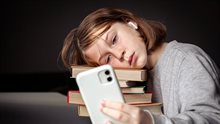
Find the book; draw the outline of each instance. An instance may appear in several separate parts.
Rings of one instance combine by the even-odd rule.
[[[147,84],[147,82],[145,81],[134,81],[122,80],[118,80],[119,84],[121,88],[128,87],[133,87],[142,86],[146,86]]]
[[[121,87],[122,94],[123,93],[145,93],[146,89],[145,91],[146,86],[139,86],[135,87]]]
[[[124,80],[118,80],[119,85],[121,88],[125,87],[129,87],[127,84],[128,81]]]
[[[140,108],[145,111],[148,110],[152,113],[156,115],[158,115],[162,114],[162,104],[160,103],[152,103],[148,104],[139,104],[133,105]],[[78,105],[78,115],[84,117],[89,117],[89,114],[85,105]]]
[[[119,85],[123,94],[124,100],[125,98],[125,103],[132,105],[137,106],[144,109],[145,108],[147,108],[143,106],[150,106],[151,103],[152,105],[152,92],[150,92],[146,91],[147,85],[147,70],[143,69],[124,69],[114,68],[115,73],[119,82]],[[73,91],[68,91],[67,98],[67,102],[70,104],[74,104],[78,105],[78,112],[79,116],[88,116],[88,113],[86,107],[79,90],[71,90]],[[71,78],[76,78],[77,75],[81,72],[86,71],[96,67],[85,66],[87,65],[83,65],[79,66],[71,66],[71,74],[72,72]],[[93,81],[89,82],[87,83],[93,83],[91,82]],[[152,106],[151,108],[153,109],[154,107]],[[155,113],[156,111],[158,109],[155,109]],[[159,109],[158,112],[159,114]]]
[[[143,69],[124,69],[114,68],[114,70],[118,79],[118,80],[122,80],[137,81],[146,81],[147,79],[147,70]],[[79,66],[80,65],[76,66],[71,66],[72,76],[71,74],[72,78],[77,78],[75,77],[79,74],[78,73],[94,68],[94,67],[83,65]]]
[[[152,93],[136,93],[138,94],[132,93],[123,93],[123,97],[124,97],[126,103],[129,104],[133,105],[136,104],[143,104],[150,103],[152,102],[151,98],[152,100]],[[72,90],[74,91],[70,91],[68,92],[67,101],[70,105],[71,104],[86,105],[85,104],[79,90]]]
[[[138,94],[128,93],[123,93],[124,99],[125,99],[125,103],[132,105],[133,104],[141,104],[146,103],[144,104],[148,103],[151,103],[152,102],[151,98],[152,100],[152,93],[142,93]]]

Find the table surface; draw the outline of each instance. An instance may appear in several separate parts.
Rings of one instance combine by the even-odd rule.
[[[67,98],[66,96],[56,92],[21,92],[8,92],[4,93],[0,93],[0,120],[1,124],[91,124],[90,118],[86,117],[79,117],[77,113],[77,106],[72,104],[68,104],[67,102]]]

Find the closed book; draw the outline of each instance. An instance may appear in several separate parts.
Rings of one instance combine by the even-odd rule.
[[[145,93],[145,87],[147,86],[138,86],[136,87],[122,87],[121,89],[122,93]]]
[[[151,113],[155,115],[159,115],[162,114],[162,104],[160,103],[151,103],[147,104],[140,104],[132,105],[138,107],[145,111],[147,110],[151,112]],[[78,115],[81,116],[85,117],[89,117],[89,114],[85,105],[78,105]]]
[[[133,87],[142,86],[146,86],[147,84],[147,82],[145,81],[134,81],[122,80],[118,80],[119,84],[119,85],[121,88],[128,87]]]
[[[152,93],[139,93],[141,94],[137,93],[139,94],[131,93],[123,93],[123,97],[124,97],[126,103],[129,104],[137,104],[150,103],[152,102],[151,98],[152,100]],[[80,90],[72,90],[74,91],[69,91],[67,97],[67,102],[71,104],[76,104],[83,105],[85,104],[81,95],[79,91]]]
[[[147,79],[147,70],[145,69],[124,69],[114,68],[114,70],[118,79],[118,80],[122,80],[137,81],[146,81]],[[81,72],[94,68],[94,67],[83,65],[79,66],[71,66],[72,76],[72,78],[76,78],[77,75]]]

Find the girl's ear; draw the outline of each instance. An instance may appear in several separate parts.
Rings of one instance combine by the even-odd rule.
[[[127,25],[136,30],[138,29],[137,23],[135,22],[130,21],[126,24],[129,24]]]

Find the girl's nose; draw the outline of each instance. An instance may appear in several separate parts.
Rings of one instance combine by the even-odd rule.
[[[126,50],[120,49],[116,49],[118,50],[114,50],[113,53],[114,56],[121,61],[122,60],[124,60],[124,56],[126,52],[124,51]]]

